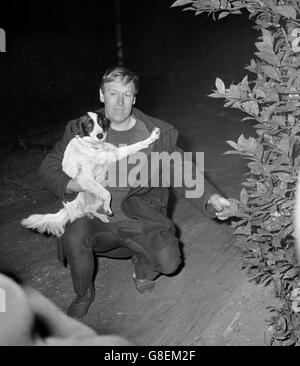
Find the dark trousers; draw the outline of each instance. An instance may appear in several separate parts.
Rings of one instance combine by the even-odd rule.
[[[84,217],[76,220],[72,223],[67,224],[65,232],[58,242],[59,259],[66,258],[69,264],[75,293],[79,295],[84,295],[93,280],[95,268],[94,263],[94,255],[98,255],[113,258],[128,258],[136,255],[135,271],[137,279],[154,279],[160,274],[170,274],[176,271],[181,261],[178,243],[178,239],[174,236],[173,240],[166,240],[163,246],[159,247],[155,246],[155,250],[145,250],[142,244],[143,240],[143,234],[141,228],[132,220],[127,220],[116,223],[106,224],[97,219],[91,219]]]

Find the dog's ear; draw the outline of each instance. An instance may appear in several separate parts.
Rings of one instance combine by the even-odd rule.
[[[96,112],[97,114],[98,119],[99,123],[101,126],[103,130],[104,131],[106,132],[107,131],[109,127],[111,122],[105,115],[100,112]]]
[[[73,136],[77,136],[75,135],[82,137],[87,135],[86,129],[86,125],[89,119],[90,119],[88,115],[85,115],[73,121],[71,125],[71,132]]]

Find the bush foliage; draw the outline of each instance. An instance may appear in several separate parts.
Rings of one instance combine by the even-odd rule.
[[[254,120],[257,137],[245,138],[242,134],[237,141],[226,141],[232,149],[226,154],[238,154],[247,160],[249,171],[243,182],[239,200],[235,200],[238,220],[231,222],[243,253],[243,266],[247,271],[251,281],[261,284],[272,286],[277,297],[281,299],[282,306],[270,309],[273,315],[268,321],[271,331],[268,338],[269,345],[300,345],[300,290],[299,271],[295,254],[293,231],[293,215],[295,186],[300,164],[299,146],[300,116],[300,4],[298,0],[177,0],[172,6],[184,6],[184,10],[194,11],[196,15],[204,13],[212,14],[214,19],[220,19],[232,14],[239,14],[243,11],[247,11],[259,33],[259,38],[255,44],[257,51],[246,68],[252,77],[246,75],[240,83],[226,87],[221,79],[216,79],[216,90],[209,96],[225,99],[225,107],[237,108],[248,114],[243,120]]]

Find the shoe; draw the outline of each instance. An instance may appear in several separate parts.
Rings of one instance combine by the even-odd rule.
[[[138,279],[136,278],[136,274],[134,271],[133,275],[133,279],[135,284],[136,290],[142,294],[147,294],[152,292],[155,286],[155,282],[153,280],[147,279]],[[134,268],[137,261],[137,259],[136,255],[133,255],[131,259]]]
[[[77,295],[73,300],[67,311],[67,315],[71,317],[76,319],[80,319],[84,317],[87,313],[90,306],[94,300],[95,298],[95,292],[94,287],[90,287],[87,291],[84,296]]]
[[[153,280],[145,279],[137,279],[135,273],[133,273],[133,279],[135,284],[136,290],[142,294],[147,294],[152,292],[155,286],[155,282]]]

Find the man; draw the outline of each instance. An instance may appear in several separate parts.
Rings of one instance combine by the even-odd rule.
[[[93,281],[94,271],[94,254],[114,258],[122,258],[131,257],[134,266],[133,279],[137,290],[143,294],[151,292],[155,284],[154,280],[161,274],[170,274],[175,272],[181,261],[174,224],[167,216],[167,208],[169,193],[169,186],[174,186],[174,177],[178,178],[175,163],[171,162],[169,184],[152,184],[150,180],[140,184],[111,184],[106,187],[112,195],[112,210],[114,214],[107,225],[99,220],[83,217],[67,225],[64,235],[58,240],[58,252],[61,262],[67,260],[69,264],[74,288],[76,295],[68,310],[70,316],[80,319],[86,314],[95,296]],[[150,163],[151,154],[164,152],[170,154],[177,152],[183,158],[184,152],[176,146],[178,133],[172,125],[147,115],[134,107],[138,90],[138,76],[124,67],[113,67],[104,74],[100,87],[100,101],[104,103],[104,110],[101,110],[111,122],[107,140],[116,146],[135,143],[148,137],[155,127],[160,127],[160,138],[151,146],[143,152]],[[68,122],[63,138],[46,157],[40,169],[40,175],[44,183],[52,193],[64,200],[73,200],[82,189],[75,180],[71,179],[62,170],[61,163],[66,146],[73,137],[72,128],[77,120]],[[205,179],[203,196],[188,199],[194,206],[210,217],[217,217],[223,220],[229,217],[230,202],[218,194],[217,190]],[[116,182],[123,181],[137,166],[130,158],[125,169],[121,169],[122,161],[118,162],[114,168],[117,176]],[[151,175],[162,178],[162,167],[144,163],[136,176],[138,182],[140,177],[149,170]],[[185,197],[186,190],[185,181],[182,178],[182,185],[174,187],[178,193]],[[197,170],[194,164],[191,169]]]

